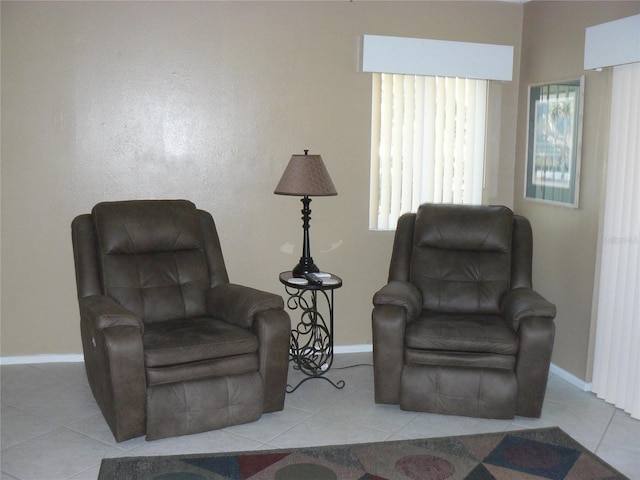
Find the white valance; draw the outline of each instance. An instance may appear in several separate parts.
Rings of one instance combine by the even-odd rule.
[[[514,46],[463,42],[373,35],[364,35],[362,54],[362,71],[367,72],[438,76],[507,81],[512,80]]]
[[[588,70],[632,63],[640,62],[640,14],[586,28],[585,35],[584,69]]]

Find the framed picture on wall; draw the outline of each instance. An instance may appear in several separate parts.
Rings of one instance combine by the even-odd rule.
[[[526,177],[525,182],[525,198],[558,204],[574,208],[578,208],[584,95],[584,75],[578,79],[530,86],[529,91]]]

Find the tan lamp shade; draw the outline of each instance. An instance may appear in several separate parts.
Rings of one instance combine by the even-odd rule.
[[[338,194],[322,159],[320,155],[308,155],[306,149],[304,155],[292,155],[290,160],[274,192],[276,194],[298,196],[333,196]]]

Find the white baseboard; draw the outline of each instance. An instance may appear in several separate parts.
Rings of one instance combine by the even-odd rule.
[[[42,355],[18,356],[0,357],[0,365],[36,364],[47,363],[62,363],[83,362],[85,357],[81,354],[46,354]],[[334,346],[334,354],[360,353],[367,352],[372,352],[372,345],[368,344],[361,345]]]
[[[552,363],[550,367],[550,373],[554,374],[583,391],[588,392],[592,391],[592,382],[586,382],[563,369]]]
[[[354,345],[334,346],[334,354],[360,353],[367,353],[373,351],[373,346],[370,344],[364,344],[360,345]]]
[[[62,363],[83,362],[85,357],[81,354],[45,354],[41,355],[21,356],[0,357],[0,365],[34,364],[51,363]]]

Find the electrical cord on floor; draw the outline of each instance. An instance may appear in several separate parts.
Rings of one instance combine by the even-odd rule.
[[[331,367],[331,370],[339,370],[357,367],[366,366],[373,367],[373,364],[365,363],[360,363],[362,364],[357,364],[340,367]]]
[[[360,367],[364,366],[373,367],[373,364],[366,363],[363,363],[359,364],[349,365],[341,367],[336,367],[332,366],[330,370],[339,370],[352,368],[356,367]],[[300,370],[300,367],[297,365],[293,365],[293,369],[296,370]]]

